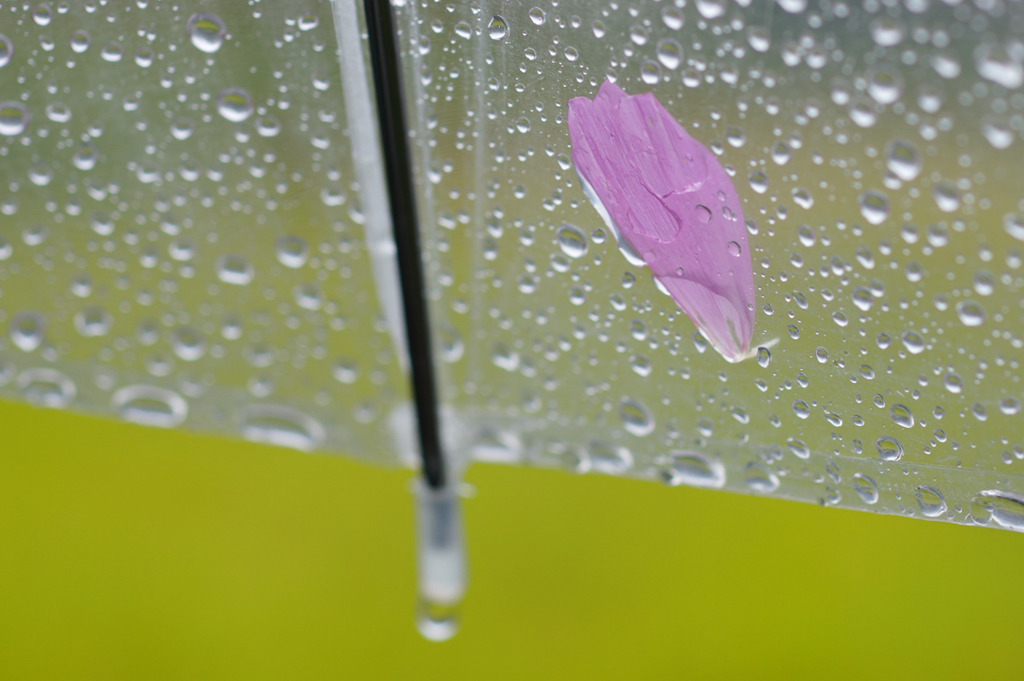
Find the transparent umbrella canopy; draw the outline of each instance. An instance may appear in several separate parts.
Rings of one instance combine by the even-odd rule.
[[[311,451],[341,453],[384,465],[426,466],[419,494],[422,630],[433,639],[451,635],[465,577],[457,491],[460,472],[475,460],[552,467],[1024,531],[1024,429],[1020,367],[1024,344],[1024,206],[1020,201],[1024,12],[1017,4],[986,7],[690,3],[349,2],[309,1],[246,6],[235,3],[36,4],[0,7],[0,377],[2,396],[159,426],[209,432]],[[682,157],[704,159],[700,168],[665,174],[657,200],[714,185],[725,205],[702,220],[666,212],[676,241],[641,249],[652,216],[644,201],[609,195],[611,185],[656,188],[647,169],[672,167],[673,146],[651,143],[654,119],[691,140]],[[754,324],[732,352],[700,306],[681,304],[678,286],[751,281],[733,307]],[[592,154],[605,159],[602,185],[585,162],[569,111],[616,90],[650,115],[586,130]],[[724,233],[740,268],[700,240]]]

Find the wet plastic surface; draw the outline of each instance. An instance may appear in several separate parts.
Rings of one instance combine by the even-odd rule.
[[[49,3],[5,5],[0,13],[0,396],[107,415],[149,425],[209,431],[306,450],[334,450],[381,463],[415,462],[400,301],[377,132],[361,29],[360,2],[311,1],[249,5],[234,3]]]
[[[449,446],[467,459],[550,466],[964,523],[1024,530],[1024,421],[1021,417],[1022,295],[1021,132],[1024,12],[1017,4],[898,6],[803,3],[595,3],[579,2],[402,2],[398,8],[417,169]],[[625,258],[576,176],[567,120],[570,99],[595,96],[606,79],[633,95],[651,92],[690,135],[712,150],[729,173],[743,203],[756,290],[754,357],[731,365],[718,355],[645,269]]]

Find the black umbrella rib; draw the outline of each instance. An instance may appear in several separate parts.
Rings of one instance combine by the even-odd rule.
[[[413,174],[403,102],[398,52],[390,3],[386,0],[365,0],[364,5],[385,168],[405,313],[405,323],[410,355],[413,393],[417,418],[423,474],[429,487],[437,489],[444,486],[446,475],[440,438],[437,386],[431,348],[431,338],[424,271],[417,219]]]

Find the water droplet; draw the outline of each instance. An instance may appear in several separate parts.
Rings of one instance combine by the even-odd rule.
[[[717,489],[723,487],[726,481],[726,474],[724,465],[716,460],[697,452],[682,451],[670,453],[670,464],[662,470],[662,476],[667,485],[674,486],[685,485],[695,487]]]
[[[449,640],[457,634],[460,626],[459,615],[459,604],[437,601],[420,597],[417,608],[416,623],[417,629],[424,639],[434,642],[441,642]]]
[[[493,40],[502,40],[508,36],[509,32],[509,28],[507,22],[503,17],[494,14],[488,26],[488,35]]]
[[[890,414],[894,423],[904,428],[910,428],[914,426],[915,420],[911,410],[906,405],[900,404],[894,404],[891,408]]]
[[[658,41],[656,48],[657,57],[663,66],[671,70],[676,70],[681,65],[683,58],[683,51],[678,42],[671,38],[667,38]]]
[[[652,60],[645,60],[641,65],[641,80],[648,85],[655,85],[659,83],[661,79],[661,69],[658,63]]]
[[[0,135],[12,136],[22,134],[27,127],[31,117],[26,107],[19,103],[15,102],[0,102]]]
[[[945,374],[944,381],[944,386],[949,393],[954,394],[961,394],[963,390],[963,383],[961,377],[957,374],[953,372]]]
[[[810,414],[810,408],[806,401],[802,400],[794,400],[792,407],[795,415],[801,419],[807,419]]]
[[[926,345],[924,339],[918,332],[912,330],[908,330],[901,335],[901,339],[904,346],[911,354],[919,354],[924,351]]]
[[[534,25],[539,26],[543,25],[546,21],[546,12],[538,7],[534,7],[530,9],[528,14],[531,21]]]
[[[192,135],[194,131],[194,124],[189,118],[179,118],[172,122],[170,130],[171,134],[176,140],[183,141],[189,139]]]
[[[72,34],[70,40],[70,46],[73,52],[81,54],[88,50],[91,45],[91,37],[87,30],[78,29]]]
[[[9,334],[12,341],[21,351],[32,352],[41,345],[45,337],[46,321],[42,315],[34,312],[22,312],[12,318],[9,325]]]
[[[646,357],[642,355],[636,355],[631,358],[630,364],[633,370],[638,376],[646,377],[650,375],[652,371],[652,365],[650,360]]]
[[[279,238],[275,245],[275,250],[278,261],[283,265],[290,268],[295,269],[302,267],[307,261],[309,253],[309,247],[305,240],[300,237],[290,235]]]
[[[276,137],[282,129],[282,125],[279,119],[273,115],[269,114],[258,117],[256,123],[256,129],[258,134],[263,137]]]
[[[1006,232],[1012,237],[1020,241],[1024,241],[1024,214],[1020,213],[1011,213],[1004,216],[1003,225]]]
[[[42,2],[33,7],[32,16],[35,23],[40,26],[47,26],[51,23],[53,16],[50,4],[46,2]]]
[[[986,313],[983,306],[979,302],[972,300],[965,300],[959,302],[956,306],[956,311],[961,322],[964,326],[971,327],[977,327],[983,325],[986,320]]]
[[[904,39],[904,28],[901,22],[897,19],[886,16],[882,16],[872,22],[870,26],[870,34],[875,43],[881,47],[889,47],[897,45]]]
[[[806,11],[808,4],[808,0],[777,0],[779,7],[791,14],[799,15]]]
[[[586,237],[580,228],[574,225],[566,223],[561,225],[558,229],[556,233],[559,244],[563,252],[568,256],[575,259],[581,258],[585,255],[588,249],[588,245]]]
[[[954,184],[944,181],[936,184],[933,188],[933,196],[938,207],[941,211],[949,213],[957,211],[960,206],[960,196]]]
[[[983,525],[993,525],[1017,531],[1024,531],[1024,497],[1016,493],[997,490],[986,490],[981,492],[972,499],[970,507],[971,517],[976,524]]]
[[[760,367],[766,368],[770,365],[772,357],[769,349],[765,347],[759,347],[757,351],[757,362]]]
[[[871,76],[868,83],[867,91],[870,97],[879,104],[886,105],[894,103],[902,97],[903,80],[899,73],[882,68],[875,71]]]
[[[12,42],[4,34],[0,34],[0,69],[8,65],[13,57],[14,49]]]
[[[324,428],[316,419],[290,408],[278,405],[263,404],[249,406],[242,410],[240,421],[240,433],[246,440],[307,451],[315,449],[322,445],[325,435]]]
[[[683,14],[678,8],[669,6],[662,9],[662,20],[667,28],[677,31],[681,29],[685,23],[685,18]]]
[[[887,168],[903,181],[912,181],[920,174],[922,167],[922,161],[916,148],[910,143],[904,140],[895,140],[888,145],[886,151],[886,160]]]
[[[882,223],[889,218],[890,210],[889,202],[886,196],[874,190],[865,192],[860,195],[859,202],[860,209],[863,216],[870,224],[877,225]]]
[[[998,84],[1008,89],[1017,89],[1024,83],[1024,65],[1020,62],[1019,54],[1012,54],[1002,46],[991,44],[983,44],[976,49],[974,55],[977,72],[981,77]]]
[[[750,462],[744,467],[745,482],[749,488],[755,492],[766,494],[770,494],[776,491],[780,485],[780,481],[777,475],[767,470],[759,462]]]
[[[696,208],[696,215],[699,222],[706,224],[710,222],[712,218],[712,211],[707,207],[703,205],[697,205]]]
[[[788,438],[786,443],[791,452],[800,459],[808,459],[810,456],[810,450],[808,446],[804,441],[797,438]]]
[[[1009,127],[1003,123],[988,119],[982,118],[982,133],[993,148],[998,149],[1005,149],[1010,147],[1015,138],[1015,132]]]
[[[250,283],[254,276],[254,268],[247,259],[239,255],[230,254],[219,257],[216,263],[216,270],[218,278],[225,283],[235,285],[246,285]]]
[[[197,330],[189,326],[182,326],[175,331],[172,338],[172,348],[177,356],[186,361],[195,361],[203,357],[206,351],[206,343],[202,334]]]
[[[353,360],[338,359],[332,367],[332,374],[335,379],[344,384],[354,384],[360,375],[359,367]]]
[[[879,496],[877,485],[871,477],[860,473],[857,473],[852,476],[854,489],[864,502],[871,505],[877,503]]]
[[[638,401],[629,398],[625,398],[620,402],[619,409],[619,413],[626,431],[635,436],[642,437],[649,435],[654,430],[655,424],[653,417],[645,406]]]
[[[915,494],[919,507],[924,516],[932,518],[937,517],[946,512],[947,508],[946,503],[943,496],[939,490],[933,487],[926,485],[919,485]]]
[[[771,47],[770,33],[765,27],[759,26],[749,26],[747,30],[747,35],[748,43],[755,52],[766,53]]]
[[[123,47],[118,43],[116,42],[106,43],[101,51],[101,58],[105,61],[111,63],[117,63],[121,61],[123,57]]]
[[[1019,399],[1012,397],[1007,397],[1000,401],[999,406],[1001,413],[1008,416],[1014,416],[1020,413],[1022,404]]]
[[[724,0],[696,0],[695,4],[698,11],[703,18],[708,19],[715,19],[723,16],[726,10],[726,4]]]
[[[66,408],[74,399],[77,393],[76,387],[73,381],[65,375],[57,370],[45,368],[36,368],[23,371],[18,377],[18,384],[26,400],[40,406],[59,409]]]
[[[98,307],[89,307],[80,311],[75,315],[74,322],[76,330],[84,337],[98,337],[105,336],[109,331],[112,323],[112,319],[110,315],[104,308]]]
[[[178,427],[185,419],[188,412],[188,402],[180,395],[170,390],[149,385],[133,385],[122,388],[114,393],[111,400],[114,407],[124,420],[142,425],[169,428]]]
[[[774,163],[781,166],[785,165],[792,159],[792,148],[784,142],[780,141],[774,144],[771,151],[771,156]]]
[[[217,99],[217,109],[221,116],[230,122],[243,122],[252,115],[254,109],[251,95],[246,90],[239,88],[229,88],[220,92]]]
[[[578,467],[580,473],[593,472],[609,475],[621,476],[632,468],[634,461],[631,453],[627,448],[620,446],[613,446],[601,441],[592,441],[588,446]]]
[[[885,436],[880,438],[876,442],[876,447],[878,454],[883,460],[895,462],[900,460],[904,453],[904,449],[900,441],[892,437]]]
[[[189,19],[188,28],[191,41],[196,48],[205,53],[215,53],[222,47],[226,33],[226,28],[224,23],[216,14],[201,12],[195,14]]]

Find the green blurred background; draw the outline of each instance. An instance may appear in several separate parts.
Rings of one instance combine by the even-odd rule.
[[[460,635],[443,645],[422,640],[414,627],[415,573],[410,473],[377,469],[347,460],[130,425],[0,403],[6,435],[0,484],[0,679],[430,679],[805,678],[1013,678],[1021,671],[1024,538],[1016,534],[624,480],[480,465],[468,471],[478,494],[465,504],[472,577]]]

